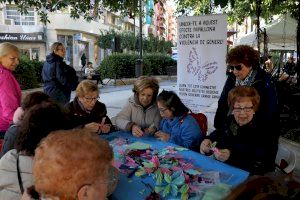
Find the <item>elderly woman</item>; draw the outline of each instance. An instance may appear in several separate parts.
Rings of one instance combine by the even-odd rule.
[[[95,133],[108,133],[114,130],[111,121],[107,115],[107,110],[105,104],[98,101],[99,97],[99,88],[95,83],[90,80],[85,80],[80,82],[76,89],[76,96],[74,100],[66,105],[67,112],[69,113],[72,127],[84,127]]]
[[[157,109],[156,99],[159,89],[158,81],[152,77],[145,77],[143,76],[138,78],[134,84],[133,91],[134,95],[129,98],[128,102],[125,106],[117,115],[115,119],[118,128],[124,131],[131,131],[134,136],[139,137],[143,136],[145,132],[146,133],[154,133],[158,129],[161,118],[159,112],[158,107]]]
[[[82,200],[86,199],[95,200],[105,200],[108,192],[112,187],[110,184],[116,180],[112,173],[110,173],[111,165],[113,158],[113,153],[108,142],[101,139],[95,134],[87,132],[83,129],[76,129],[69,131],[57,131],[50,134],[46,139],[41,142],[40,146],[36,149],[33,166],[33,174],[35,189],[43,198],[51,200],[53,199],[60,200],[66,199],[71,200]]]
[[[160,112],[162,118],[163,118],[160,124],[159,131],[155,132],[155,137],[163,141],[168,141],[175,144],[197,151],[201,141],[204,139],[204,135],[203,135],[197,122],[192,116],[188,114],[189,110],[182,102],[175,92],[169,91],[162,91],[158,96],[157,100],[158,108]]]
[[[203,140],[200,147],[200,152],[208,154],[213,153],[216,159],[227,163],[248,171],[252,174],[261,175],[274,170],[275,158],[277,151],[278,139],[278,135],[274,134],[276,126],[265,126],[260,117],[255,114],[259,107],[260,98],[258,93],[253,87],[245,86],[238,86],[229,92],[228,99],[228,104],[232,112],[233,116],[229,116],[226,122],[226,127],[222,130],[216,130],[209,135],[208,138]],[[211,144],[216,141],[216,148]]]
[[[214,121],[214,125],[216,129],[220,129],[224,128],[226,118],[231,112],[228,107],[227,100],[228,94],[230,90],[237,86],[253,86],[258,92],[260,96],[260,107],[256,115],[261,115],[266,124],[278,124],[277,121],[279,119],[277,115],[277,95],[275,85],[271,82],[269,74],[265,74],[267,73],[259,67],[259,53],[251,47],[246,45],[240,45],[230,50],[227,56],[226,61],[230,67],[232,73],[230,73],[228,77],[218,102],[218,106],[215,117]]]
[[[11,122],[13,121],[13,116],[16,109],[20,106],[21,100],[21,90],[19,84],[12,73],[15,69],[19,62],[19,49],[14,45],[8,42],[0,43],[0,139],[2,139]]]
[[[55,42],[51,47],[51,54],[47,56],[43,66],[42,73],[42,77],[44,84],[44,92],[47,94],[60,104],[64,105],[70,101],[71,91],[75,90],[78,83],[78,77],[76,76],[76,72],[73,68],[68,65],[63,61],[66,51],[66,50],[63,44],[59,42]]]
[[[32,163],[35,149],[41,140],[48,135],[51,131],[58,130],[65,128],[66,121],[64,113],[59,105],[53,102],[45,102],[34,106],[26,112],[18,130],[15,148],[7,152],[0,160],[0,199],[3,200],[20,199],[24,191],[33,184],[32,171]]]

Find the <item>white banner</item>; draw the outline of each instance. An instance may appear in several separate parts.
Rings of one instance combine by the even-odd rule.
[[[218,100],[222,91],[226,78],[226,65],[225,61],[227,42],[227,15],[204,15],[206,16],[184,17],[178,18],[178,41],[177,45],[178,49],[177,76],[178,93],[182,101],[194,112],[200,112],[201,106],[209,106]]]

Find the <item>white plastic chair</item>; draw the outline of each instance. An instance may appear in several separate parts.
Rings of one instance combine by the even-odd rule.
[[[285,147],[281,144],[278,144],[278,149],[276,157],[275,162],[279,167],[280,165],[282,160],[286,161],[287,165],[286,167],[282,169],[286,174],[290,173],[294,170],[296,162],[296,157],[295,153],[291,150]]]

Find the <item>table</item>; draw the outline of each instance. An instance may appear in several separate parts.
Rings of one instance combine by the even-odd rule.
[[[245,171],[231,166],[221,162],[214,159],[193,151],[188,150],[179,152],[183,157],[191,159],[195,161],[194,165],[200,167],[205,171],[218,171],[222,174],[229,175],[223,181],[221,178],[221,182],[235,187],[246,180],[250,174]],[[154,182],[151,177],[142,179],[138,177],[134,176],[130,178],[122,174],[120,174],[118,185],[115,191],[112,196],[112,199],[117,200],[142,200],[150,194],[150,190],[146,188],[142,181],[149,183],[154,187]],[[106,140],[111,141],[116,138],[121,137],[126,139],[131,142],[135,142],[137,141],[145,143],[150,144],[152,149],[159,149],[164,148],[168,146],[173,146],[177,147],[177,145],[167,142],[163,142],[158,140],[152,136],[146,136],[139,138],[132,136],[131,132],[126,132],[118,131],[120,132],[115,132],[108,135],[102,135],[101,137]],[[173,200],[177,198],[166,198]]]

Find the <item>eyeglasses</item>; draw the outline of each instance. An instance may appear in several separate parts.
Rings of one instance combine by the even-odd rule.
[[[60,48],[56,49],[56,51],[59,51],[60,50],[64,52],[66,51],[66,49]]]
[[[92,183],[88,184],[84,184],[79,187],[78,191],[84,186],[90,186],[96,183],[97,182],[99,184],[106,184],[107,186],[107,188],[114,188],[117,183],[117,182],[119,178],[118,179],[118,174],[115,168],[114,170],[112,166],[110,167],[109,167],[108,171],[107,178],[105,178],[102,180],[97,179]]]
[[[238,72],[239,71],[242,69],[242,65],[237,65],[235,66],[229,66],[229,68],[233,71],[235,68]]]
[[[253,110],[253,106],[249,107],[243,107],[245,108],[239,107],[235,107],[234,106],[233,111],[237,113],[241,113],[243,111],[246,113],[248,113],[252,111]]]
[[[163,113],[167,110],[169,109],[165,108],[159,108],[159,112]]]
[[[84,97],[84,99],[88,102],[96,101],[100,98],[98,97]]]

